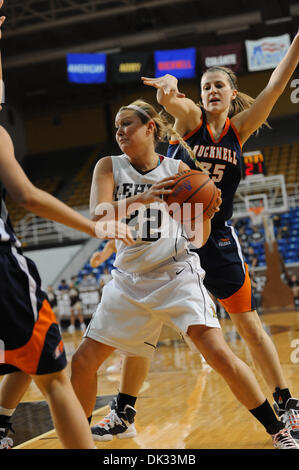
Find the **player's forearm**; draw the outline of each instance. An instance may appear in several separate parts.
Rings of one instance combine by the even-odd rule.
[[[99,220],[104,219],[108,221],[111,220],[120,220],[127,217],[134,212],[140,208],[144,203],[142,200],[140,194],[133,196],[116,201],[106,202],[99,203],[95,208],[90,210],[92,220],[98,221]]]
[[[1,49],[0,52],[0,80],[3,80],[3,75],[2,66],[2,62]]]
[[[115,251],[115,240],[108,242],[105,246],[101,253],[101,258],[103,258],[103,261],[107,260]]]
[[[2,102],[3,104],[4,102],[5,96],[5,92],[3,78],[2,65],[1,50],[0,52],[0,107]]]
[[[176,99],[176,94],[178,90],[176,88],[176,91],[174,90],[167,94],[164,92],[162,88],[158,88],[157,91],[156,96],[157,102],[161,105],[166,109],[170,107],[177,98]]]
[[[273,72],[270,78],[268,86],[274,89],[281,94],[284,90],[287,84],[295,70],[298,64],[299,58],[299,34],[298,32],[286,54]]]
[[[95,237],[95,230],[94,232],[95,223],[89,220],[60,201],[51,195],[40,189],[35,187],[34,186],[23,199],[19,203],[28,210],[41,217],[55,221]]]

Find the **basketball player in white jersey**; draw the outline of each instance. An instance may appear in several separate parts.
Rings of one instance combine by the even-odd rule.
[[[174,174],[190,169],[185,163],[160,156],[155,151],[155,146],[159,139],[163,139],[168,129],[160,116],[152,106],[139,99],[128,106],[120,108],[115,120],[117,143],[124,154],[117,156],[110,156],[100,159],[95,168],[91,187],[90,210],[94,220],[113,217],[117,220],[126,217],[137,242],[129,247],[116,239],[116,257],[112,273],[113,279],[104,287],[101,301],[91,321],[81,344],[72,359],[72,384],[90,422],[96,399],[97,389],[97,370],[107,357],[116,349],[128,355],[136,355],[152,358],[163,324],[171,326],[182,335],[190,346],[201,353],[209,364],[222,375],[236,397],[264,426],[273,439],[275,446],[280,447],[280,442],[291,448],[299,448],[281,422],[276,417],[260,388],[252,371],[247,365],[234,355],[225,341],[217,317],[215,307],[203,284],[204,272],[201,267],[199,258],[189,251],[189,239],[184,226],[170,218],[160,197],[169,193]],[[125,425],[128,437],[135,435],[134,421],[135,409],[127,404],[122,413],[112,409],[107,418],[91,429],[95,440],[111,440],[112,434],[122,436]],[[194,242],[200,247],[209,237],[211,225],[209,219],[203,222],[203,238]],[[265,403],[263,415],[256,416],[255,410]],[[214,208],[214,212],[219,210],[220,198]]]

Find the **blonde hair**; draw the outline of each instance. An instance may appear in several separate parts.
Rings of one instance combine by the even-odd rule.
[[[127,106],[122,106],[118,112],[129,109],[138,115],[138,116],[144,124],[148,122],[151,118],[155,124],[155,129],[154,134],[155,144],[165,141],[169,141],[171,135],[175,135],[177,138],[180,144],[184,147],[188,154],[194,162],[196,166],[204,172],[207,173],[202,164],[197,161],[195,154],[191,148],[174,128],[171,124],[163,114],[163,111],[159,112],[150,104],[141,99],[139,99],[134,101]],[[141,108],[140,112],[137,108]]]
[[[232,100],[230,106],[228,114],[230,118],[236,115],[245,110],[250,108],[255,101],[255,99],[248,95],[238,90],[237,77],[236,75],[230,68],[222,66],[211,66],[203,73],[202,77],[209,72],[220,71],[227,76],[229,83],[231,88],[237,90],[237,94],[234,100]],[[270,128],[271,127],[266,120],[265,125]],[[201,102],[198,103],[202,106]],[[256,132],[262,127],[261,125],[260,128]]]

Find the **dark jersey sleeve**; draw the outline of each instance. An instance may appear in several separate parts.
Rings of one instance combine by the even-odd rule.
[[[190,167],[190,169],[198,170],[193,160],[183,146],[179,144],[171,144],[170,142],[167,152],[167,157],[169,158],[173,158],[177,160],[181,160],[185,163]]]

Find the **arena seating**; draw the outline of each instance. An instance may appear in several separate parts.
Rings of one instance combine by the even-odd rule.
[[[105,268],[107,268],[109,272],[112,270],[114,261],[115,259],[115,253],[113,253],[109,259],[108,259],[101,265],[96,268],[92,268],[89,263],[89,260],[86,260],[86,262],[82,268],[77,275],[78,282],[80,283],[84,275],[92,273],[95,275],[97,281],[99,281],[102,273],[104,272]],[[99,244],[98,250],[100,251],[103,250],[104,246],[108,242],[104,241]]]
[[[299,181],[299,143],[293,143],[285,145],[277,146],[272,146],[266,147],[261,150],[265,158],[265,162],[267,175],[285,174],[286,185]]]
[[[275,235],[278,245],[279,250],[284,260],[285,264],[299,262],[299,205],[298,207],[292,208],[287,212],[273,217]],[[265,266],[264,240],[258,242],[248,241],[249,245],[252,246],[258,258],[258,266]],[[248,218],[243,218],[242,221],[245,232],[248,236],[249,241],[253,231],[251,220]],[[264,230],[263,225],[259,226],[259,230],[264,236]],[[244,255],[246,260],[250,266],[250,262],[246,255],[244,249]],[[236,228],[237,236],[240,232],[236,226]]]

